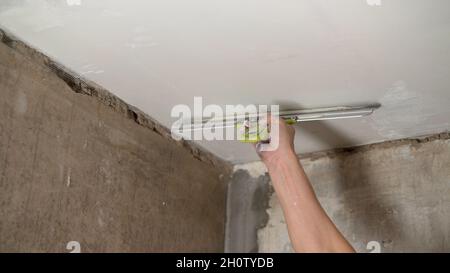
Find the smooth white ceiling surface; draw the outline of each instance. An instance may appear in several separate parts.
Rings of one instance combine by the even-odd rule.
[[[362,119],[302,124],[298,128],[297,146],[299,152],[309,152],[344,146],[355,145],[440,132],[450,129],[450,0],[381,0],[381,6],[373,6],[378,0],[193,0],[189,1],[161,0],[0,0],[0,26],[6,29],[82,75],[102,85],[129,103],[138,107],[167,126],[171,127],[170,111],[175,104],[193,104],[193,96],[203,96],[205,104],[279,104],[284,108],[305,108],[379,102],[384,106],[371,117]],[[242,162],[257,159],[250,145],[233,142],[216,142],[201,142],[205,147],[225,159],[235,162]]]

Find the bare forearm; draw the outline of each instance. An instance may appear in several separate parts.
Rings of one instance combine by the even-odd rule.
[[[292,243],[294,249],[298,252],[355,252],[349,244],[326,214],[318,201],[309,181],[303,169],[294,153],[289,153],[281,158],[267,164],[268,169],[278,198],[283,209]]]

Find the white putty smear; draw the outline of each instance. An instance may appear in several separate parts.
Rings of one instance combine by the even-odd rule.
[[[242,170],[247,171],[248,174],[253,178],[257,178],[264,175],[267,173],[267,169],[263,162],[259,161],[255,161],[255,162],[246,163],[242,164],[234,165],[233,170],[233,172],[237,172],[238,170]]]
[[[446,131],[450,128],[448,120],[441,120],[439,110],[446,101],[439,97],[427,96],[423,91],[411,90],[405,81],[399,80],[393,84],[379,101],[383,107],[371,116],[371,125],[375,131],[386,140],[390,140],[425,135]]]

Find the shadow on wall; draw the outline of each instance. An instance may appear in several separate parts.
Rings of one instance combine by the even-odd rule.
[[[413,252],[417,251],[438,252],[448,250],[445,224],[448,218],[445,214],[445,185],[448,185],[448,174],[442,166],[448,159],[445,150],[446,142],[425,143],[416,147],[403,143],[393,145],[389,143],[379,144],[373,148],[344,148],[321,159],[319,163],[315,163],[313,158],[307,161],[305,168],[320,200],[329,215],[358,252],[370,252],[367,243],[374,241],[381,247],[381,252]],[[343,134],[321,122],[302,124],[300,130],[324,142],[335,137],[346,144],[348,140]],[[423,145],[429,145],[425,149]]]
[[[359,252],[365,252],[369,250],[366,247],[369,242],[373,241],[377,242],[381,245],[382,251],[388,251],[391,246],[393,237],[398,238],[401,236],[401,223],[397,221],[393,215],[394,210],[390,208],[395,204],[388,203],[382,198],[384,190],[376,182],[371,180],[373,174],[370,168],[371,164],[366,156],[360,155],[357,161],[347,155],[354,153],[355,148],[343,148],[341,152],[337,153],[334,158],[334,176],[329,179],[322,179],[335,184],[330,187],[335,192],[330,192],[328,185],[320,183],[320,174],[310,177],[312,183],[318,196],[327,212],[339,229],[357,250]],[[300,130],[326,144],[330,142],[351,143],[350,139],[340,132],[322,122],[314,122],[316,123],[302,124]],[[328,198],[331,194],[333,197],[329,200],[339,203],[338,209],[331,207]],[[318,188],[317,184],[323,186]],[[324,199],[328,201],[322,201]]]

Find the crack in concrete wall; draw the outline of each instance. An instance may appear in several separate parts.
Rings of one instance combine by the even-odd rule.
[[[268,175],[262,175],[258,177],[251,177],[247,171],[239,170],[234,173],[228,186],[227,203],[227,224],[226,229],[225,252],[232,252],[255,253],[259,252],[257,240],[258,234],[258,229],[263,228],[267,225],[269,218],[268,210],[269,208],[269,201],[272,194],[273,190],[270,184],[270,179]]]
[[[51,70],[71,88],[76,93],[94,97],[102,103],[110,107],[138,124],[151,130],[165,138],[171,140],[174,144],[179,145],[190,151],[191,155],[197,160],[207,162],[217,167],[231,172],[231,164],[217,157],[191,141],[182,140],[178,141],[172,139],[170,129],[162,125],[154,119],[137,108],[128,104],[101,86],[84,78],[66,67],[40,52],[36,49],[20,40],[10,33],[0,29],[0,41],[10,48],[20,53],[26,58],[30,58],[34,61]]]
[[[221,252],[224,248],[227,180],[229,176],[227,170],[212,165],[189,147],[183,148],[169,137],[162,136],[148,127],[158,125],[104,90],[82,82],[77,83],[76,92],[49,67],[45,56],[0,33],[0,252],[67,252],[66,245],[70,240],[80,242],[82,252],[172,252],[180,251],[195,252]]]
[[[450,139],[450,132],[442,132],[440,133],[412,138],[406,138],[383,142],[365,145],[351,147],[339,148],[326,151],[310,153],[300,154],[298,158],[311,160],[311,161],[325,157],[333,158],[337,156],[350,155],[355,153],[364,152],[376,149],[387,149],[398,146],[403,145],[409,145],[414,148],[414,147],[418,148],[422,146],[419,145],[422,144],[438,140],[445,140]]]

